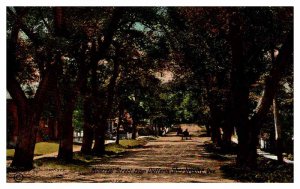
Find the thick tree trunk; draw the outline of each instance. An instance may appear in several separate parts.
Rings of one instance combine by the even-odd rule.
[[[12,165],[19,168],[31,168],[33,164],[33,158],[36,136],[37,129],[40,116],[46,96],[46,93],[48,88],[54,80],[49,76],[54,75],[56,69],[56,65],[51,65],[48,69],[44,77],[40,83],[33,100],[28,100],[19,84],[16,80],[13,75],[8,75],[7,80],[7,89],[15,102],[16,102],[18,109],[19,130],[18,135],[17,144],[15,149],[15,153]]]
[[[220,123],[220,118],[219,116],[220,112],[219,112],[214,108],[216,107],[212,107],[211,110],[211,139],[215,144],[219,146],[221,145],[221,141],[222,139],[221,140]]]
[[[92,147],[94,135],[93,127],[92,129],[91,125],[87,122],[85,122],[83,128],[84,126],[83,131],[83,141],[81,149],[81,152],[84,154],[91,154],[92,152]]]
[[[82,47],[79,47],[77,57],[75,58],[79,66],[78,75],[76,81],[73,86],[61,86],[57,88],[62,90],[58,90],[57,93],[58,98],[57,105],[57,113],[59,114],[59,118],[60,136],[60,144],[59,148],[58,159],[68,162],[72,160],[73,156],[73,128],[72,124],[73,114],[75,108],[75,104],[80,93],[82,87],[86,81],[86,79],[88,72],[88,68],[85,61],[86,55],[85,56],[87,45],[86,47],[87,42],[82,44]],[[61,66],[59,71],[62,75],[62,68]],[[67,76],[61,75],[59,77],[65,77]],[[59,61],[61,58],[59,56]]]
[[[107,126],[107,119],[109,119],[111,112],[113,104],[113,102],[115,94],[115,87],[117,79],[119,74],[119,70],[120,62],[118,61],[117,60],[114,64],[114,69],[112,77],[110,78],[110,82],[108,86],[107,97],[107,102],[99,125],[96,122],[95,142],[94,149],[93,147],[93,152],[96,154],[101,155],[105,153],[105,133]]]
[[[278,107],[278,103],[276,97],[273,100],[273,106],[274,124],[275,133],[276,149],[276,153],[278,162],[282,163],[283,162],[282,147],[282,138],[281,129],[280,116]]]
[[[250,144],[249,149],[254,152],[254,147],[255,145],[255,150],[256,152],[256,147],[258,144],[258,136],[261,126],[263,119],[266,115],[269,110],[279,84],[280,79],[282,78],[283,72],[286,66],[291,60],[291,56],[293,53],[293,33],[292,31],[288,34],[286,42],[283,45],[279,52],[279,54],[272,66],[269,77],[268,76],[265,80],[265,86],[264,91],[260,100],[255,110],[253,115],[250,119],[251,132],[250,135]],[[249,158],[256,158],[258,154],[251,154],[250,153]]]
[[[226,151],[231,149],[231,139],[233,131],[232,132],[231,128],[226,129],[228,128],[224,129],[223,129],[222,144],[222,148]]]
[[[265,80],[265,84],[263,93],[259,102],[256,108],[252,117],[251,116],[251,121],[257,124],[253,125],[259,129],[260,129],[260,126],[263,119],[269,110],[279,84],[280,79],[281,79],[284,72],[283,71],[288,63],[290,63],[292,57],[291,56],[293,53],[293,33],[292,31],[288,34],[286,42],[283,45],[279,52],[279,54],[272,66],[272,68],[270,72],[270,74]]]
[[[248,119],[249,111],[249,106],[248,102],[249,98],[249,86],[245,73],[243,49],[243,42],[241,36],[240,25],[241,21],[237,12],[232,18],[230,28],[230,40],[232,52],[232,58],[231,81],[232,102],[233,112],[233,123],[237,129],[238,139],[238,143],[237,166],[245,167],[256,168],[256,147],[255,143],[251,142],[252,135],[251,134],[250,124]]]
[[[92,102],[90,97],[88,97],[85,99],[84,106],[84,117],[83,134],[83,140],[81,150],[82,153],[87,154],[91,154],[92,151],[93,137],[94,134],[93,129],[91,125],[91,122],[90,117],[92,113],[91,109],[92,107],[90,106]]]
[[[227,151],[229,150],[230,152],[231,148],[231,140],[234,130],[233,125],[231,121],[231,119],[232,118],[229,117],[225,118],[224,122],[226,122],[223,125],[222,130],[223,128],[222,142],[222,146],[223,150]]]
[[[80,73],[82,74],[79,74],[76,86],[73,88],[65,88],[62,93],[59,89],[57,92],[58,102],[57,100],[58,121],[60,129],[60,142],[58,154],[57,158],[64,161],[69,162],[72,160],[73,156],[73,121],[72,123],[73,118],[73,114],[75,107],[76,100],[79,94],[79,88],[83,85],[82,81],[85,73]]]
[[[66,87],[61,91],[57,91],[57,106],[58,120],[60,131],[59,130],[60,136],[60,142],[58,156],[57,158],[64,161],[68,162],[72,160],[73,156],[73,131],[74,131],[72,123],[74,108],[75,110],[75,105],[80,89],[82,86],[87,73],[87,71],[83,64],[85,62],[81,63],[82,68],[80,72],[76,82],[73,87],[67,88]]]
[[[114,72],[109,84],[108,88],[107,99],[107,103],[105,108],[104,109],[104,114],[101,119],[101,121],[97,122],[95,126],[95,143],[92,151],[96,154],[100,155],[105,153],[105,130],[107,123],[107,119],[109,118],[111,109],[113,103],[114,95],[114,89],[119,72],[119,63],[121,63],[117,61],[114,65]],[[122,8],[115,8],[107,28],[104,31],[104,40],[99,47],[97,52],[94,52],[93,56],[93,59],[97,61],[91,61],[93,62],[93,66],[97,66],[98,60],[102,59],[109,48],[112,42],[114,34],[118,27],[120,20],[122,17],[124,13],[124,9]],[[94,97],[97,93],[98,90],[95,84],[93,88],[94,92]],[[93,82],[95,83],[95,79]]]
[[[62,116],[63,120],[60,120],[61,134],[60,144],[59,146],[58,159],[61,160],[68,162],[72,160],[73,156],[73,133],[72,118],[74,109],[75,108],[71,106],[67,106],[68,109],[62,113]]]
[[[107,120],[108,119],[104,118],[102,119],[101,119],[100,123],[96,123],[95,136],[95,142],[92,152],[96,155],[101,155],[105,154],[105,128]]]
[[[111,108],[113,101],[114,90],[115,84],[118,74],[119,66],[119,61],[114,66],[114,73],[112,77],[108,91],[108,99],[105,113],[104,114],[100,121],[96,121],[95,126],[96,127],[95,132],[95,143],[94,147],[92,151],[96,154],[103,154],[105,151],[105,147],[104,145],[105,141],[104,136],[105,138],[105,129],[107,122],[106,121],[110,114]],[[107,29],[110,32],[105,33],[104,41],[103,42],[98,49],[101,51],[96,53],[96,44],[94,40],[92,47],[92,65],[94,73],[93,74],[93,91],[94,89],[93,95],[96,99],[97,93],[96,72],[98,60],[103,58],[108,49],[110,44],[111,44],[113,35],[117,28],[120,19],[123,13],[123,8],[116,8],[113,15],[110,23]],[[71,144],[73,143],[73,127],[71,127],[72,119],[69,124],[62,126],[70,129],[65,131],[70,133],[62,133],[63,137],[67,137],[66,139],[62,138],[63,142],[61,142],[61,145],[65,145],[60,149],[61,156],[59,153],[59,158],[66,158],[67,161],[71,157],[70,150],[72,148]],[[72,95],[67,95],[72,98],[73,104],[74,104],[79,92],[79,89],[82,87],[86,77],[87,69],[83,59],[84,55],[81,56],[83,57],[79,57],[81,70],[75,85]],[[73,112],[74,108],[73,109],[67,108],[68,111],[72,111],[70,113],[66,113],[68,117],[72,117]],[[71,106],[69,102],[67,107]],[[70,141],[72,137],[72,142]],[[95,118],[96,120],[100,119]]]
[[[293,32],[289,33],[286,41],[280,50],[279,55],[274,63],[269,76],[265,81],[265,89],[258,105],[254,112],[253,116],[249,119],[248,108],[249,88],[245,77],[243,65],[243,47],[239,29],[238,18],[237,16],[232,20],[231,31],[232,63],[232,70],[231,77],[232,81],[233,105],[235,113],[235,124],[237,128],[239,148],[237,159],[237,164],[244,167],[255,168],[257,163],[257,154],[258,136],[262,121],[269,110],[279,82],[281,78],[286,64],[288,63],[293,52]]]
[[[20,168],[29,169],[33,168],[33,161],[35,144],[36,140],[36,136],[38,124],[37,118],[35,113],[29,109],[23,106],[23,107],[19,108],[19,133],[17,143],[15,148],[15,152],[13,160],[11,166]]]
[[[221,123],[220,116],[221,112],[219,108],[217,107],[219,104],[217,99],[218,99],[216,91],[212,91],[212,88],[216,86],[216,82],[211,75],[210,76],[209,74],[204,77],[206,89],[206,97],[208,101],[208,105],[210,110],[210,115],[209,122],[210,130],[208,130],[208,132],[210,135],[212,141],[219,146],[221,145],[221,134],[220,129]]]

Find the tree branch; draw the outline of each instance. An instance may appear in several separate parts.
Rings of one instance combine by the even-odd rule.
[[[8,13],[14,18],[19,25],[21,29],[29,38],[34,44],[34,45],[38,47],[42,45],[43,44],[42,39],[40,39],[38,35],[32,32],[23,22],[21,16],[17,15],[9,8],[7,8]]]
[[[26,106],[28,105],[27,100],[27,98],[25,94],[17,80],[16,80],[14,76],[8,76],[7,79],[7,89],[12,98],[17,104],[19,106]]]
[[[265,80],[265,86],[262,97],[261,98],[254,112],[254,114],[251,119],[251,121],[260,122],[260,121],[266,114],[268,112],[271,105],[277,89],[279,84],[280,79],[282,78],[283,72],[283,71],[290,60],[291,56],[293,53],[293,31],[291,31],[288,35],[286,42],[283,45],[279,52],[279,54],[276,60],[273,65],[271,72],[270,70],[270,75]]]
[[[104,33],[104,40],[101,44],[98,51],[96,58],[98,60],[103,59],[103,57],[107,51],[109,47],[112,42],[113,37],[117,28],[119,24],[119,22],[123,15],[125,11],[124,8],[118,8],[120,7],[116,8],[115,9],[113,13],[112,17]]]

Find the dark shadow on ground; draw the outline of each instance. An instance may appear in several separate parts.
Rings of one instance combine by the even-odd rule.
[[[217,144],[209,143],[205,143],[204,146],[205,150],[212,153],[219,154],[225,154],[223,155],[228,154],[233,155],[237,154],[238,148],[237,144],[233,143],[230,144],[232,145],[225,147],[215,145]]]
[[[294,182],[293,175],[293,164],[289,164],[285,163],[284,164],[280,164],[275,160],[273,160],[267,159],[263,157],[259,157],[258,160],[258,165],[256,170],[252,170],[240,168],[236,167],[236,164],[225,165],[221,167],[222,172],[223,171],[225,179],[226,178],[233,179],[237,180],[241,182],[256,182],[260,183],[265,182],[286,183],[290,183]]]

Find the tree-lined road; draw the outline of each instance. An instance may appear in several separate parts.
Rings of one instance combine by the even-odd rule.
[[[201,134],[199,126],[193,125],[182,125],[182,129],[188,128],[189,132],[193,135],[192,140],[182,140],[180,136],[176,136],[176,132],[172,132],[165,136],[149,142],[142,148],[132,149],[122,157],[112,158],[105,161],[99,159],[99,162],[92,162],[90,171],[79,171],[61,170],[51,171],[40,168],[24,173],[25,177],[23,182],[155,182],[234,182],[234,180],[226,179],[220,170],[220,166],[231,163],[235,160],[231,157],[219,157],[215,154],[207,152],[204,147],[209,138],[205,137],[195,137]],[[8,182],[13,182],[13,173],[8,173]]]

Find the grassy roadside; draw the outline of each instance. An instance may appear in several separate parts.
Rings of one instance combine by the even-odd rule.
[[[36,156],[48,154],[52,153],[57,152],[59,147],[59,143],[55,142],[38,142],[40,143],[36,143],[34,152],[34,156]],[[9,158],[14,156],[14,149],[7,149],[6,152],[6,156]],[[74,145],[74,147],[76,147],[79,145]]]
[[[144,146],[147,142],[146,140],[120,140],[119,144],[111,143],[106,145],[106,151],[109,152],[117,154],[122,153],[123,153],[127,150],[125,149],[139,148]]]
[[[73,152],[73,160],[70,162],[57,161],[56,157],[47,157],[35,160],[34,164],[36,168],[59,170],[83,171],[90,171],[90,165],[96,163],[100,161],[103,163],[111,158],[118,157],[122,156],[128,149],[139,148],[143,147],[147,143],[148,139],[143,139],[139,140],[120,140],[120,144],[110,143],[105,146],[106,151],[105,155],[100,157],[91,155],[85,155],[80,152]],[[59,144],[51,142],[43,142],[41,143],[37,143],[35,150],[35,155],[47,154],[52,153],[58,151]],[[14,150],[9,149],[11,150],[7,150],[7,155],[13,156]]]

